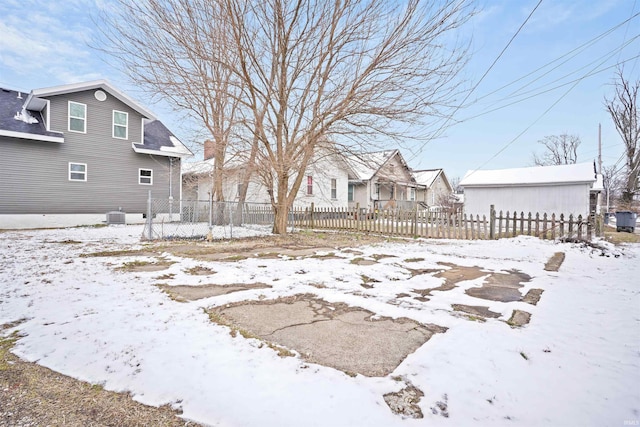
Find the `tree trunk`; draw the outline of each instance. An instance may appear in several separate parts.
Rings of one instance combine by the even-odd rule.
[[[288,215],[290,207],[287,195],[288,195],[288,176],[278,176],[278,184],[276,202],[274,209],[275,212],[274,221],[272,232],[275,234],[286,234],[287,232]]]

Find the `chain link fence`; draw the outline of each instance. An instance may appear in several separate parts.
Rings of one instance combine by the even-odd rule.
[[[144,238],[150,240],[192,239],[224,239],[245,237],[270,234],[274,221],[274,213],[270,204],[226,202],[213,202],[209,200],[190,200],[156,199],[149,197],[147,207]]]

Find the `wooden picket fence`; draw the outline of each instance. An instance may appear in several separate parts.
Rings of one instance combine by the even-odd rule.
[[[355,208],[315,208],[312,203],[311,207],[291,209],[290,224],[297,228],[339,230],[357,232],[369,232],[394,236],[477,240],[496,239],[521,235],[535,236],[544,239],[553,239],[564,237],[591,240],[593,233],[592,224],[581,216],[564,218],[564,215],[531,214],[503,212],[497,213],[491,206],[490,217],[457,213],[435,212],[418,209],[407,210],[395,209],[384,209],[370,212]]]

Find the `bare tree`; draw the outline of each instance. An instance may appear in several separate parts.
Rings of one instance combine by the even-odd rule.
[[[604,192],[603,191],[604,202],[606,205],[607,213],[610,209],[611,204],[615,201],[620,189],[622,186],[622,182],[619,168],[618,170],[614,164],[610,166],[603,166],[602,172]]]
[[[624,180],[620,202],[624,208],[630,209],[633,205],[634,195],[638,192],[639,186],[638,180],[640,176],[640,123],[638,109],[638,93],[640,89],[640,79],[633,82],[624,77],[622,68],[618,68],[614,82],[615,96],[610,99],[605,98],[605,105],[625,146],[626,166]]]
[[[467,20],[470,10],[468,1],[408,0],[398,4],[384,0],[319,2],[312,0],[270,0],[258,2],[222,0],[237,63],[231,65],[247,90],[246,107],[256,116],[264,113],[264,122],[255,128],[266,170],[261,173],[269,188],[275,213],[274,233],[285,233],[287,216],[305,175],[305,170],[318,151],[334,149],[340,143],[344,150],[349,143],[373,135],[399,136],[393,123],[417,124],[428,115],[440,115],[451,98],[451,82],[462,65],[465,51],[455,48],[445,50],[449,35]]]
[[[455,176],[451,178],[450,183],[454,194],[455,193],[462,193],[462,186],[461,188],[460,183],[461,179],[460,176]]]
[[[348,150],[379,135],[394,139],[406,134],[411,126],[423,125],[431,118],[442,118],[453,104],[456,91],[454,80],[465,62],[466,52],[456,31],[472,14],[471,0],[405,0],[398,2],[383,0],[348,1],[286,0],[247,1],[243,0],[117,0],[120,6],[109,21],[112,47],[109,51],[122,61],[133,79],[157,91],[180,108],[188,108],[202,120],[215,138],[234,123],[228,113],[240,104],[248,132],[259,147],[254,154],[262,180],[269,189],[275,213],[274,233],[286,233],[287,216],[305,175],[306,168],[319,152]]]
[[[560,165],[575,164],[577,161],[577,150],[581,142],[580,138],[574,135],[570,135],[564,133],[560,135],[555,135],[545,136],[544,139],[538,141],[538,143],[543,145],[545,149],[541,155],[533,153],[533,161],[536,166],[543,166]]]
[[[194,120],[196,127],[203,128],[205,135],[201,138],[210,140],[213,147],[213,185],[211,197],[217,201],[224,200],[223,187],[223,173],[227,152],[232,140],[242,135],[238,128],[241,124],[240,105],[241,84],[227,64],[234,62],[231,50],[219,48],[227,44],[223,21],[215,2],[194,2],[187,0],[152,0],[141,2],[125,0],[116,0],[116,7],[111,8],[100,17],[107,25],[100,25],[103,38],[97,42],[97,47],[117,59],[122,69],[135,84],[151,93],[157,99],[164,99],[178,113]]]

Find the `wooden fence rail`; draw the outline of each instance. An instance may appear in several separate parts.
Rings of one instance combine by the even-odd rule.
[[[535,236],[544,239],[553,239],[567,236],[582,239],[592,239],[592,224],[581,216],[575,218],[571,215],[567,218],[563,216],[531,214],[503,212],[496,213],[492,205],[489,218],[457,213],[432,212],[418,209],[409,210],[393,209],[384,209],[368,212],[357,208],[315,208],[313,204],[308,208],[293,208],[290,215],[291,225],[298,228],[342,230],[360,232],[371,232],[393,236],[439,238],[474,240],[481,239],[496,239],[521,235]]]

